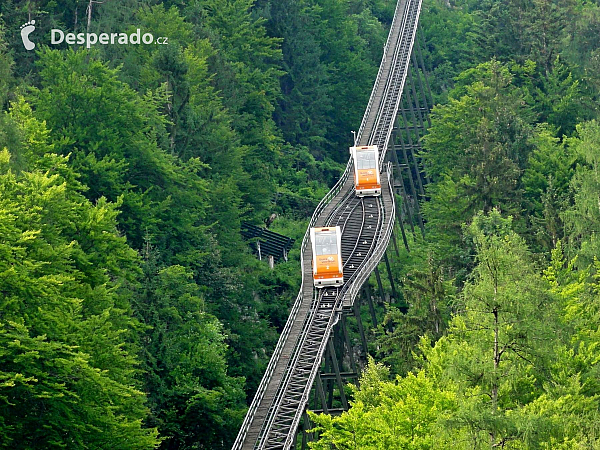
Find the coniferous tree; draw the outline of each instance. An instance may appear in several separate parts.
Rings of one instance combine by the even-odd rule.
[[[577,130],[580,138],[576,141],[575,150],[579,156],[580,161],[571,183],[575,204],[565,212],[563,216],[567,226],[567,231],[572,245],[579,250],[582,267],[592,263],[600,254],[599,228],[600,220],[600,206],[598,194],[600,190],[600,126],[596,120],[579,125]]]
[[[471,259],[462,254],[462,238],[461,225],[468,220],[479,210],[489,211],[494,208],[499,208],[504,212],[513,214],[521,221],[522,187],[520,177],[530,155],[532,130],[529,111],[525,108],[523,92],[513,84],[513,76],[506,67],[494,60],[462,73],[448,103],[436,107],[432,114],[432,124],[426,137],[423,155],[426,169],[434,181],[428,188],[431,200],[422,207],[433,237],[433,245],[438,247],[443,263],[462,271]]]
[[[245,411],[245,395],[243,391],[243,379],[229,377],[226,372],[226,344],[222,326],[215,317],[207,313],[199,291],[190,271],[181,266],[172,266],[160,269],[156,265],[155,256],[151,253],[146,255],[144,288],[137,309],[142,321],[148,328],[142,339],[146,385],[149,393],[149,401],[153,415],[152,419],[158,426],[160,434],[165,440],[161,448],[182,448],[225,449],[230,448],[237,433],[237,428]]]
[[[30,448],[35,445],[50,448],[153,448],[158,442],[155,429],[142,427],[147,415],[144,395],[137,384],[136,333],[137,324],[131,313],[131,293],[126,287],[138,268],[136,254],[118,233],[116,228],[117,206],[101,198],[93,206],[81,193],[82,188],[65,158],[54,155],[44,125],[31,117],[31,110],[21,101],[11,113],[23,134],[23,147],[29,171],[17,175],[10,170],[9,153],[5,150],[1,153],[0,186],[0,225],[2,229],[0,283],[1,303],[0,337],[2,341],[0,399],[1,445],[12,448]]]
[[[433,448],[448,448],[436,433],[439,429],[436,422],[456,408],[456,399],[454,393],[441,389],[422,372],[410,374],[403,378],[398,377],[394,382],[388,381],[389,373],[386,368],[371,359],[360,380],[360,387],[352,386],[354,397],[351,409],[337,417],[309,413],[311,418],[316,424],[314,430],[319,433],[319,441],[309,444],[310,448],[317,450],[327,450],[334,448],[341,450],[352,450],[356,449],[373,450],[384,448],[400,448],[414,450],[423,450]]]

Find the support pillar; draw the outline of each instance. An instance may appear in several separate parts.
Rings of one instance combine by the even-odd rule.
[[[396,256],[398,257],[400,256],[398,247],[396,239],[396,236],[394,231],[392,231],[391,238],[394,248]]]
[[[377,319],[375,310],[374,305],[372,299],[371,292],[370,288],[367,283],[365,288],[363,290],[363,294],[367,300],[370,312],[373,325],[375,328],[377,325]]]
[[[398,297],[395,286],[395,282],[394,282],[387,252],[384,255],[385,264],[386,264],[387,271],[391,286],[392,291],[392,295],[394,299],[398,300]]]
[[[420,211],[419,200],[419,194],[416,189],[413,175],[405,145],[402,137],[400,134],[401,146],[404,158],[408,166],[408,172],[410,185],[414,200],[416,213],[419,226],[424,236],[424,226]],[[402,113],[404,123],[404,127],[407,134],[408,145],[411,149],[413,145],[412,140],[410,135],[410,131],[408,128],[408,124],[406,116],[403,110]]]
[[[328,413],[329,411],[328,405],[322,380],[320,375],[319,375],[315,377],[316,383],[316,390],[319,397],[321,401],[322,408],[324,413]]]
[[[355,373],[358,373],[356,362],[354,357],[354,353],[349,336],[346,321],[346,316],[342,313],[340,320],[340,325],[342,329],[342,333],[343,333],[346,346],[348,352],[352,371]]]
[[[353,307],[354,313],[356,318],[362,345],[366,360],[368,353],[368,347],[367,343],[364,329],[362,321],[360,314],[360,306],[359,301],[355,301]]]
[[[411,231],[414,235],[415,230],[414,227],[414,220],[413,218],[414,216],[404,185],[403,177],[399,184],[401,196],[403,200],[402,204],[406,214]],[[405,243],[406,247],[409,244]]]
[[[375,270],[374,270],[379,289],[381,301],[382,301],[382,304],[385,304],[385,296],[383,287],[379,270],[378,271],[378,267],[375,267]]]
[[[345,393],[344,388],[344,384],[341,377],[340,368],[337,360],[335,348],[331,339],[328,341],[329,353],[333,364],[333,368],[338,386],[341,400],[343,408],[347,410],[349,406]]]

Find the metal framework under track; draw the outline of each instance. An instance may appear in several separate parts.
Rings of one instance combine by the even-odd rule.
[[[293,446],[299,424],[308,402],[311,390],[327,348],[331,345],[330,337],[334,327],[346,310],[353,308],[357,294],[384,255],[392,233],[396,208],[392,164],[384,161],[403,93],[420,13],[422,0],[399,0],[386,44],[382,61],[357,138],[358,145],[378,145],[381,151],[382,193],[380,197],[357,198],[354,193],[353,162],[349,161],[345,171],[337,183],[318,205],[308,227],[338,225],[342,228],[342,250],[345,284],[339,288],[326,288],[318,290],[313,287],[311,268],[312,252],[308,230],[304,237],[301,250],[302,286],[259,387],[234,444],[233,450],[288,450]]]

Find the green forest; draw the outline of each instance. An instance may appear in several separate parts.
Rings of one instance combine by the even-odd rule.
[[[396,5],[396,0],[1,0],[0,9],[0,449],[230,449],[300,287],[300,244],[313,210],[341,174],[372,89]],[[429,180],[422,203],[425,233],[406,227],[410,247],[390,256],[398,292],[384,279],[378,326],[368,330],[370,357],[359,384],[346,386],[352,408],[339,416],[310,413],[318,440],[309,444],[317,450],[444,449],[600,449],[600,0],[424,0],[420,21],[424,58],[435,102],[420,156]],[[271,221],[270,229],[296,240],[288,260],[274,266],[258,260],[240,231],[243,221],[261,226]],[[168,38],[168,45],[51,45],[51,31],[134,33],[138,28]],[[33,52],[23,47],[20,28],[34,19]]]

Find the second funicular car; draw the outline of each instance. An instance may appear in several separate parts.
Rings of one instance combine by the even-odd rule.
[[[374,145],[372,146],[359,146],[351,147],[350,152],[354,162],[354,176],[356,195],[360,197],[369,196],[377,196],[381,195],[381,185],[379,167],[379,156],[378,147]]]

